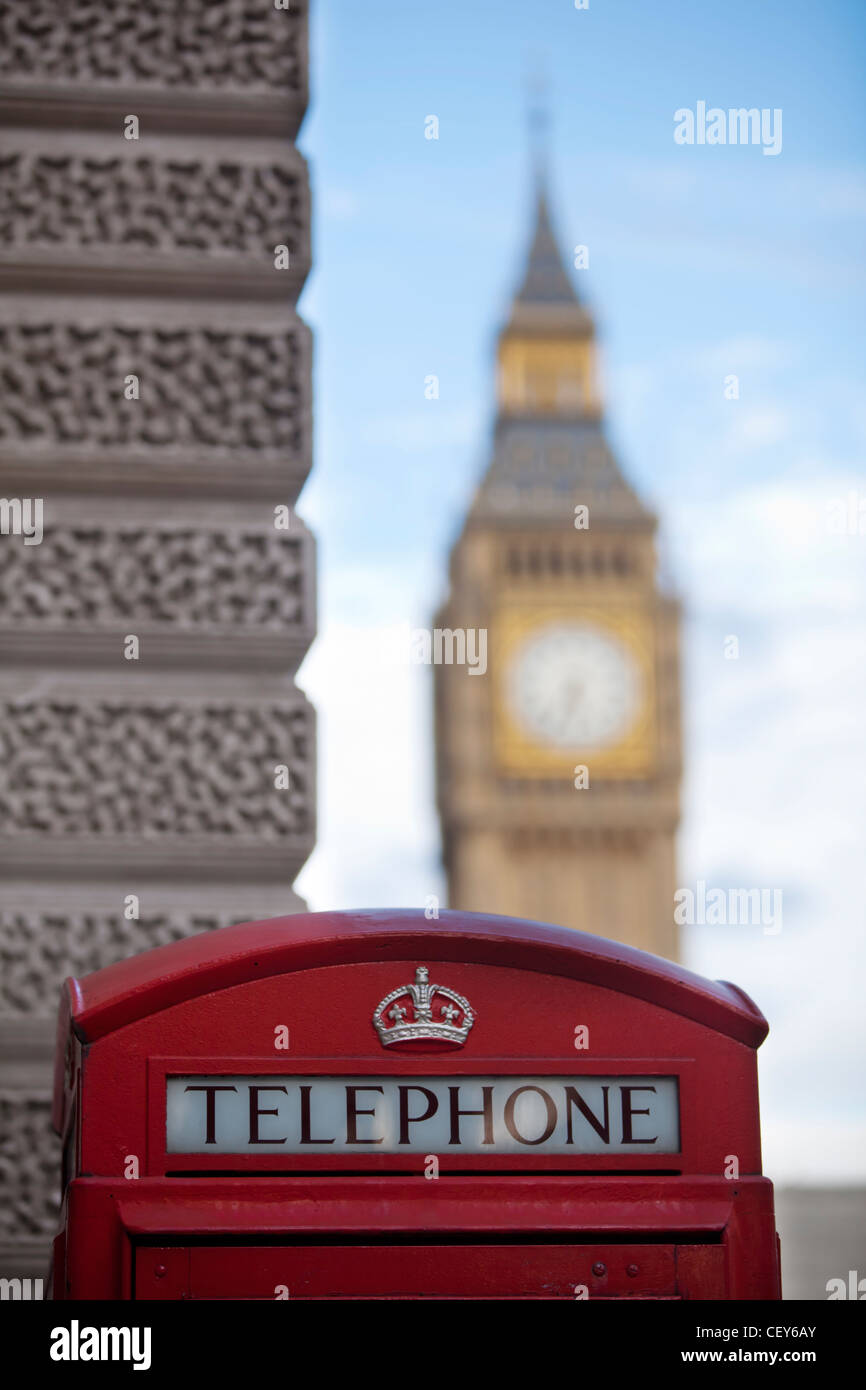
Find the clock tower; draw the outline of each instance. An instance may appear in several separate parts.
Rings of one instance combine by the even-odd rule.
[[[657,585],[654,517],[622,475],[603,434],[593,319],[575,292],[554,239],[543,184],[538,182],[534,231],[526,271],[498,343],[498,405],[491,458],[451,555],[449,595],[436,619],[444,654],[462,650],[456,634],[466,632],[466,650],[487,651],[486,664],[434,664],[438,803],[451,907],[535,918],[597,933],[674,959],[678,953],[673,908],[680,769],[678,607]]]

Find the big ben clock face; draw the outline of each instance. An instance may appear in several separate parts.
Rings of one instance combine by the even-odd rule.
[[[649,775],[654,758],[653,649],[651,623],[640,613],[601,606],[582,610],[526,608],[506,611],[494,624],[492,653],[495,684],[493,733],[496,762],[503,772],[524,777],[570,776],[576,763],[586,763],[591,776],[637,778]]]
[[[641,672],[630,649],[617,637],[587,623],[551,623],[526,639],[512,656],[507,673],[507,697],[513,716],[529,737],[556,749],[600,749],[614,744],[628,732],[639,710],[642,692]]]

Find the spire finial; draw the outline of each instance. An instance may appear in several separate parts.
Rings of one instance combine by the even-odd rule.
[[[528,107],[527,113],[532,171],[537,197],[541,198],[544,194],[548,161],[550,123],[549,82],[547,76],[546,65],[542,55],[538,54],[528,74],[527,83]]]
[[[515,303],[577,305],[577,296],[563,264],[552,227],[547,187],[548,177],[548,153],[550,122],[549,89],[541,57],[537,56],[534,64],[527,74],[528,118],[535,200],[533,233],[525,273]]]

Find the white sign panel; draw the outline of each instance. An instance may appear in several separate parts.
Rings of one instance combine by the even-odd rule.
[[[434,1153],[497,1154],[612,1154],[677,1153],[680,1145],[677,1077],[641,1076],[434,1076],[222,1076],[173,1076],[167,1078],[166,1146],[169,1153],[200,1154]]]

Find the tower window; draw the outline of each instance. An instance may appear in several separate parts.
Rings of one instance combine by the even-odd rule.
[[[507,572],[511,574],[520,574],[522,567],[520,550],[516,547],[510,547],[507,553],[506,562]]]

